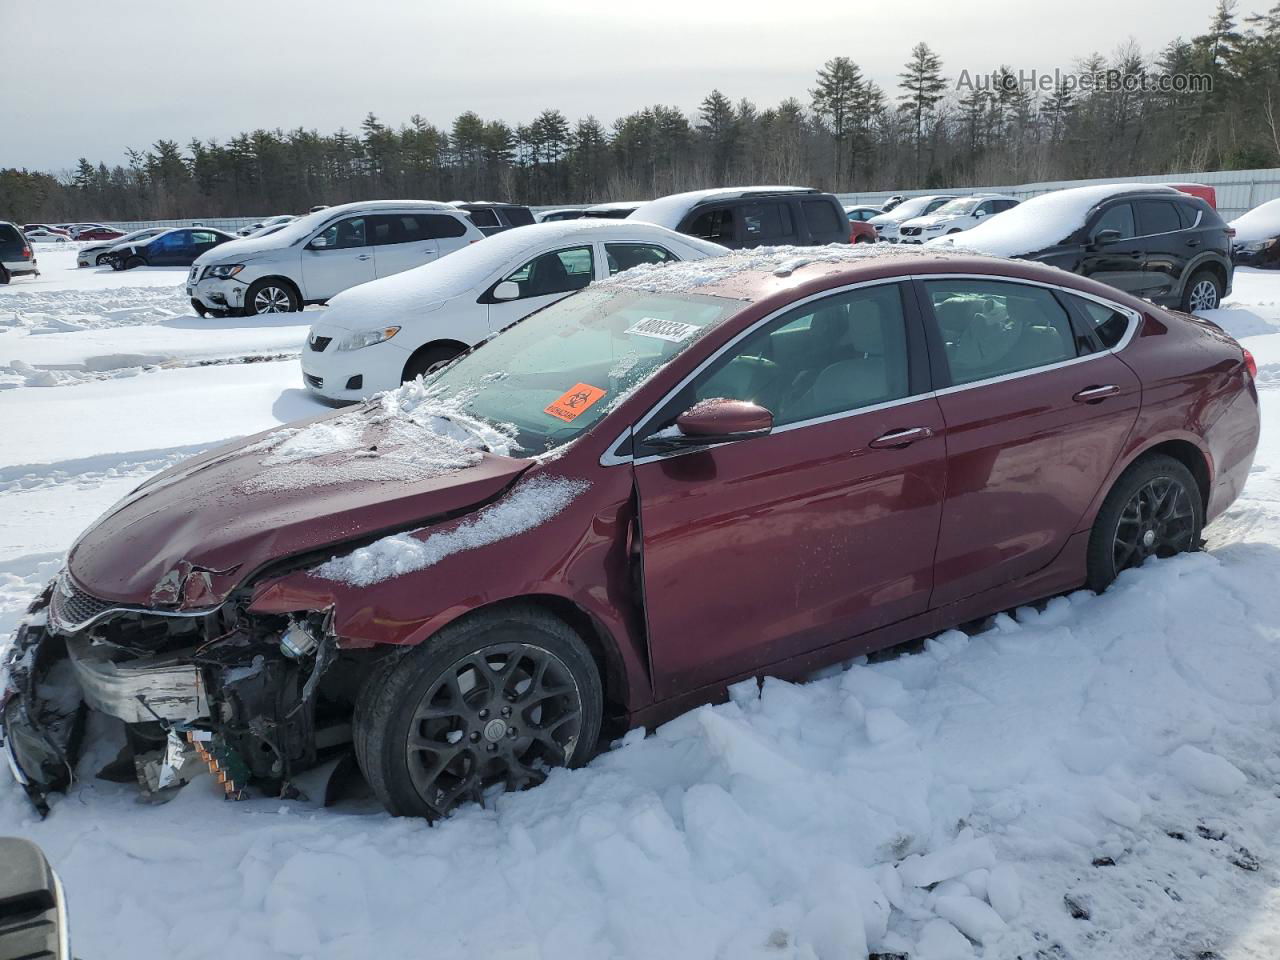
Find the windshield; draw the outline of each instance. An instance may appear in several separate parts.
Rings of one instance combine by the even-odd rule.
[[[911,198],[894,207],[891,212],[894,219],[903,220],[924,214],[928,205],[934,198],[925,196]]]
[[[590,289],[569,297],[535,313],[440,372],[429,384],[431,395],[456,398],[461,411],[489,422],[514,425],[519,452],[530,457],[550,450],[581,435],[626,396],[742,305],[741,301],[708,295],[662,294],[612,289]]]
[[[940,215],[966,215],[972,212],[981,201],[973,198],[957,198],[946,203],[936,209],[935,214]]]

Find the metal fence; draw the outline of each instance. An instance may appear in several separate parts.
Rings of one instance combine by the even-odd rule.
[[[848,193],[836,194],[845,205],[863,204],[878,206],[894,194],[910,197],[941,193],[969,194],[978,193],[1003,193],[1023,199],[1055,190],[1096,184],[1122,182],[1172,183],[1190,182],[1214,186],[1217,196],[1217,206],[1224,219],[1231,220],[1262,203],[1280,197],[1280,168],[1235,171],[1207,171],[1065,181],[1049,181],[1011,185],[969,186],[915,190]],[[217,218],[113,222],[109,225],[125,230],[161,227],[209,226],[231,232],[266,218],[268,214],[257,217]],[[592,204],[556,204],[531,207],[535,213],[553,209],[582,209]]]

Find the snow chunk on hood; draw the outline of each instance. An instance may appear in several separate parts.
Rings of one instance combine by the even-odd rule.
[[[1280,236],[1280,199],[1274,199],[1255,207],[1228,224],[1237,231],[1232,243],[1236,245],[1255,243]]]
[[[379,394],[357,409],[299,428],[288,427],[275,431],[243,452],[263,455],[261,472],[244,484],[246,492],[255,493],[350,482],[426,480],[475,465],[485,452],[509,456],[515,447],[515,428],[509,425],[494,426],[462,412],[465,396],[442,398],[419,379]]]
[[[420,538],[409,532],[392,535],[340,557],[336,557],[315,568],[314,573],[324,578],[362,587],[433,566],[452,554],[489,545],[528,531],[560,513],[590,485],[586,481],[552,476],[537,476],[519,483],[504,497],[482,509],[456,527]]]
[[[964,232],[962,242],[965,247],[995,256],[1014,257],[1035,252],[1061,244],[1083,226],[1090,211],[1100,203],[1112,197],[1129,193],[1167,192],[1172,195],[1181,195],[1174,188],[1148,183],[1114,183],[1059,190],[1034,197]],[[953,245],[951,237],[939,237],[929,241],[924,245],[935,250]]]
[[[847,245],[833,244],[819,247],[779,246],[733,251],[723,256],[702,260],[640,265],[595,283],[592,288],[657,293],[692,293],[703,287],[721,283],[744,272],[770,272],[779,277],[786,277],[810,264],[852,263],[885,257],[935,258],[952,252],[888,244],[863,244]]]

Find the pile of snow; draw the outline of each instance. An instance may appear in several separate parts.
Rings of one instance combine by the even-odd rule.
[[[422,530],[392,535],[340,557],[336,557],[315,568],[314,572],[321,577],[358,586],[365,586],[432,566],[453,554],[496,543],[533,529],[564,510],[588,485],[586,481],[545,475],[540,475],[520,482],[504,496],[453,527],[439,532]]]
[[[172,285],[172,273],[161,275],[167,282],[157,285],[116,286],[105,289],[99,285],[105,277],[88,275],[84,279],[98,281],[82,288],[51,290],[38,287],[27,288],[23,280],[16,280],[6,288],[0,288],[0,351],[7,328],[35,334],[58,333],[156,323],[192,313],[189,299],[185,297],[183,287]],[[128,274],[115,274],[111,279],[135,276],[132,271]]]
[[[691,191],[667,196],[639,204],[627,219],[651,223],[673,230],[677,230],[684,217],[693,206],[701,202],[722,197],[737,197],[745,191],[760,192],[806,192],[809,188],[786,186],[756,186],[754,187],[718,188]],[[591,209],[605,210],[613,206],[628,206],[629,204],[614,205],[602,204]]]
[[[925,250],[918,246],[887,244],[832,244],[824,246],[776,246],[732,251],[723,256],[703,260],[640,265],[596,283],[592,289],[633,291],[656,293],[695,293],[700,288],[722,283],[742,273],[770,273],[784,278],[806,266],[815,264],[854,263],[883,258],[935,259],[952,255],[953,251]]]
[[[1251,244],[1280,236],[1280,199],[1275,199],[1257,206],[1234,220],[1229,224],[1235,231],[1234,244],[1239,245]]]
[[[508,456],[515,447],[515,427],[507,425],[491,425],[464,412],[466,396],[444,397],[418,379],[380,394],[353,410],[298,428],[280,428],[245,450],[250,454],[263,454],[262,471],[244,483],[245,492],[256,493],[355,482],[399,481],[412,482],[434,478],[475,465],[485,452]]]
[[[961,243],[965,247],[997,256],[1013,257],[1035,252],[1061,244],[1084,225],[1090,211],[1103,201],[1115,196],[1130,193],[1166,192],[1178,196],[1176,189],[1154,184],[1119,183],[1095,185],[1054,191],[1034,197],[999,215],[988,219],[965,232],[961,238],[938,237],[926,242],[928,248],[944,248]]]

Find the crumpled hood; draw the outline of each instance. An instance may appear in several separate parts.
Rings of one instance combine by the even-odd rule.
[[[201,454],[161,474],[110,509],[76,541],[67,560],[71,576],[82,589],[101,599],[159,609],[199,609],[213,606],[266,565],[284,558],[412,526],[475,508],[502,493],[530,462],[471,448],[447,438],[443,469],[416,470],[395,456],[397,449],[373,405],[326,415],[304,424],[281,428]],[[290,444],[318,450],[318,454],[290,459]],[[331,437],[349,435],[359,442],[348,450]]]

